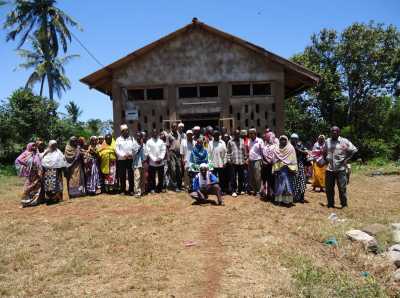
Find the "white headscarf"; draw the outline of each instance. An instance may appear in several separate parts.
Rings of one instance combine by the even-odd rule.
[[[56,150],[52,151],[48,148],[44,153],[42,161],[42,166],[53,169],[56,168],[62,168],[67,166],[67,162],[66,162],[64,154],[57,148]],[[53,145],[58,143],[54,140],[51,140],[49,143],[49,148],[52,144]]]

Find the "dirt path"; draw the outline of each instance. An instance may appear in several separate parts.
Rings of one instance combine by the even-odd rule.
[[[253,197],[243,196],[236,198],[226,197],[226,206],[204,205],[193,205],[186,194],[167,193],[138,199],[121,196],[103,196],[82,198],[56,205],[19,210],[19,187],[7,186],[6,190],[0,190],[0,199],[4,202],[0,220],[0,238],[7,240],[0,243],[0,296],[26,296],[177,297],[289,297],[297,295],[293,274],[297,268],[290,257],[297,256],[311,260],[313,264],[349,275],[355,280],[362,282],[359,272],[368,270],[384,287],[394,287],[390,280],[390,268],[380,264],[380,258],[355,251],[353,246],[343,236],[346,229],[358,228],[365,224],[376,222],[387,224],[397,219],[400,211],[400,177],[370,177],[360,176],[353,179],[349,189],[350,198],[348,210],[329,210],[320,204],[326,201],[324,193],[306,192],[309,203],[288,209],[276,206]],[[340,243],[336,251],[322,244],[325,238],[335,235]],[[332,225],[327,218],[332,211],[347,221],[339,225]],[[185,245],[192,240],[193,246]]]

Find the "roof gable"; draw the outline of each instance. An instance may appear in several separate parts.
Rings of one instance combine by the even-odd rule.
[[[112,78],[114,74],[136,60],[141,59],[149,53],[183,35],[199,29],[227,40],[246,49],[258,54],[264,58],[277,64],[282,65],[285,71],[285,97],[293,95],[315,85],[319,80],[319,76],[313,72],[297,64],[272,53],[261,47],[224,32],[200,22],[195,18],[191,23],[176,31],[144,47],[139,49],[95,72],[81,79],[81,82],[87,84],[90,88],[94,88],[106,94],[111,94],[112,82]]]

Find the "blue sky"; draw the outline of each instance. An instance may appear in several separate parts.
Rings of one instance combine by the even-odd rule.
[[[309,43],[311,34],[325,27],[340,30],[354,22],[366,22],[373,20],[387,24],[393,24],[400,28],[400,0],[339,0],[333,1],[311,0],[307,1],[291,0],[272,1],[250,0],[201,0],[197,1],[169,0],[148,1],[125,0],[104,1],[94,0],[58,0],[59,7],[77,20],[83,28],[83,32],[73,31],[78,37],[102,63],[106,65],[139,48],[187,24],[196,16],[200,21],[264,47],[273,52],[287,58],[303,50]],[[69,54],[81,54],[79,58],[67,65],[67,73],[73,87],[59,99],[60,111],[64,111],[64,105],[70,100],[74,100],[83,110],[82,120],[97,118],[105,120],[112,118],[112,106],[108,97],[81,84],[78,80],[101,67],[73,40]],[[0,30],[0,100],[7,98],[14,89],[24,85],[29,74],[27,70],[14,70],[21,60],[14,51],[16,44],[12,42],[6,43],[4,30]],[[0,7],[0,21],[3,22],[10,7]]]

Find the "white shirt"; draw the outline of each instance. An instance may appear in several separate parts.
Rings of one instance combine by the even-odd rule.
[[[155,138],[150,138],[146,143],[146,154],[149,158],[149,165],[157,167],[165,165],[164,164],[164,160],[166,153],[166,145],[160,138],[154,139]],[[156,162],[158,161],[159,163]]]
[[[133,159],[133,156],[136,154],[139,147],[138,144],[134,138],[130,136],[126,138],[125,139],[122,135],[116,139],[116,153],[118,160],[127,160],[126,155],[131,155],[129,159]]]
[[[183,155],[184,164],[185,168],[189,168],[190,166],[190,156],[195,144],[195,140],[194,142],[193,138],[191,143],[186,139],[182,139],[181,142],[180,149],[180,153],[182,157]]]
[[[226,163],[227,159],[227,150],[225,142],[222,140],[217,141],[213,140],[208,145],[208,149],[207,147],[209,160],[212,163],[215,168],[223,168]]]

